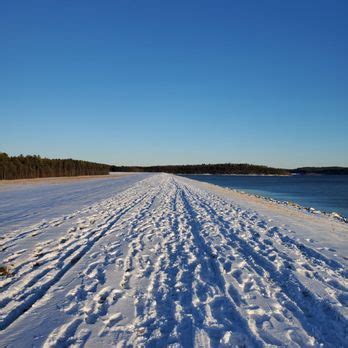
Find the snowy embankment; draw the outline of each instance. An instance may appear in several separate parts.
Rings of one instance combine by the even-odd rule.
[[[348,315],[347,255],[348,225],[328,218],[312,216],[283,207],[278,208],[233,192],[171,175],[160,174],[136,180],[122,189],[110,188],[105,194],[108,198],[89,203],[83,208],[19,230],[2,233],[0,262],[8,268],[9,275],[1,277],[0,302],[0,346],[20,347],[25,346],[109,346],[117,344],[121,346],[212,346],[216,347],[277,345],[284,346],[325,346],[338,347],[347,345]],[[42,204],[36,208],[42,216]]]

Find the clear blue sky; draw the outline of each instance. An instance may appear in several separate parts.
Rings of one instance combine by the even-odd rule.
[[[158,164],[244,162],[284,167],[307,165],[348,165],[348,1],[320,0],[191,1],[135,0],[89,1],[85,0],[29,1],[4,0],[0,2],[0,150],[13,155],[21,153],[63,158],[68,157],[117,164]]]

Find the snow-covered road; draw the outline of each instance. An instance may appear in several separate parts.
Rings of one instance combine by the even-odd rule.
[[[134,183],[128,188],[71,213],[3,235],[0,241],[1,263],[10,266],[10,276],[0,278],[0,345],[12,347],[31,346],[59,347],[71,345],[92,347],[111,346],[187,347],[280,346],[307,346],[348,347],[348,310],[347,259],[337,253],[331,257],[330,250],[322,252],[310,238],[307,244],[296,237],[296,233],[266,217],[254,209],[245,209],[211,190],[204,189],[192,180],[160,173]]]

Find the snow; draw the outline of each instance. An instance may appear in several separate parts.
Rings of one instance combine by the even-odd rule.
[[[96,201],[100,200],[127,188],[137,181],[149,176],[149,174],[133,174],[122,177],[115,177],[99,179],[77,180],[71,177],[71,181],[62,185],[59,181],[64,179],[58,178],[39,179],[27,180],[27,182],[33,181],[32,184],[27,184],[0,185],[0,235],[6,232],[10,229],[27,227],[28,225],[57,216],[68,214]],[[64,178],[65,180],[69,180],[70,178]]]
[[[40,186],[3,190],[0,194],[0,225],[2,229],[0,263],[9,267],[10,276],[0,277],[0,344],[7,347],[38,346],[53,347],[72,346],[76,347],[127,346],[215,347],[310,346],[347,347],[348,313],[347,255],[348,225],[325,216],[311,215],[207,184],[180,177],[164,174],[150,175],[142,174],[112,180],[101,180],[57,185],[54,189]]]

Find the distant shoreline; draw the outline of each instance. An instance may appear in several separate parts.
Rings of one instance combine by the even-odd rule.
[[[72,159],[55,159],[43,158],[38,155],[18,156],[9,156],[8,154],[0,152],[0,182],[11,180],[25,180],[35,178],[72,177],[90,177],[95,176],[99,177],[113,173],[139,173],[143,172],[156,173],[164,173],[182,175],[225,175],[266,176],[280,176],[303,175],[348,175],[348,167],[333,166],[321,167],[316,167],[310,166],[294,168],[279,168],[263,165],[244,163],[212,163],[173,165],[131,166],[123,166],[98,163]]]
[[[281,176],[304,175],[348,175],[348,167],[304,167],[288,169],[280,168],[274,168],[261,165],[257,165],[238,163],[220,163],[216,164],[181,165],[170,165],[148,166],[143,167],[139,166],[111,166],[110,169],[113,172],[161,172],[179,175],[236,175],[259,176]]]

